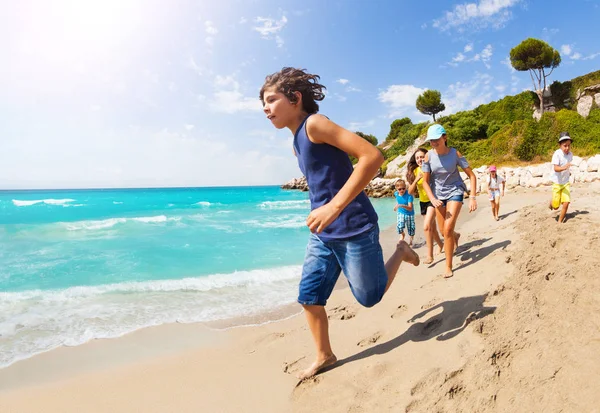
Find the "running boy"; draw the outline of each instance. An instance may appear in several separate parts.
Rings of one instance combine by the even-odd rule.
[[[324,116],[317,114],[319,107],[316,101],[324,100],[324,86],[318,83],[320,77],[300,69],[287,67],[267,77],[260,91],[260,96],[266,116],[277,129],[288,128],[294,136],[293,147],[300,168],[307,179],[311,209],[306,221],[310,234],[300,282],[298,302],[303,306],[316,348],[316,361],[299,375],[300,380],[310,377],[337,361],[330,344],[327,315],[324,307],[342,270],[347,278],[353,295],[362,306],[371,307],[380,301],[394,279],[401,263],[405,261],[419,266],[419,256],[403,241],[399,241],[394,252],[385,264],[379,239],[378,217],[364,190],[369,181],[375,176],[383,162],[383,157],[377,148],[355,134],[337,125]],[[354,170],[348,155],[355,157],[358,161]]]
[[[500,196],[504,197],[505,187],[506,183],[503,177],[497,174],[497,169],[495,165],[491,165],[489,168],[488,189],[489,200],[490,200],[493,217],[497,222],[499,219]]]
[[[407,192],[406,182],[400,178],[395,185],[396,190],[394,193],[397,203],[393,210],[397,212],[397,228],[398,234],[401,234],[403,241],[405,238],[404,228],[406,227],[409,237],[409,246],[412,246],[413,240],[415,233],[415,223],[413,203],[413,196]]]
[[[558,221],[560,223],[564,222],[565,217],[570,203],[570,168],[573,157],[571,150],[572,139],[567,132],[561,132],[558,142],[561,147],[554,152],[552,159],[553,172],[551,178],[553,183],[552,188],[552,199],[550,205],[551,210],[557,210],[562,203],[562,207]]]

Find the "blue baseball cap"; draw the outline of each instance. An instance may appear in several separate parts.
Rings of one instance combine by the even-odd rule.
[[[444,127],[438,124],[433,124],[428,128],[426,141],[435,140],[436,140],[442,137],[441,136],[446,134],[446,131]]]

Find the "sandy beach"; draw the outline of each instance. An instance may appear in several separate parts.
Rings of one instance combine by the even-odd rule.
[[[444,258],[439,254],[432,265],[402,266],[396,280],[381,303],[370,309],[360,307],[347,287],[336,290],[328,304],[332,345],[340,362],[331,369],[301,383],[294,375],[314,357],[312,340],[298,305],[264,317],[287,316],[284,320],[253,326],[220,330],[199,324],[176,324],[149,328],[112,340],[97,340],[81,346],[54,350],[17,363],[0,371],[0,412],[332,412],[581,411],[596,411],[600,397],[592,384],[600,381],[600,299],[597,293],[600,283],[594,270],[600,266],[598,243],[600,236],[600,182],[574,185],[568,221],[560,227],[546,207],[551,188],[509,191],[502,201],[500,222],[493,221],[486,194],[478,195],[479,209],[470,215],[464,208],[457,227],[463,236],[455,258],[455,277],[443,280]],[[383,252],[388,256],[399,236],[391,228],[382,233]],[[417,220],[418,243],[422,238],[422,220]],[[416,251],[424,258],[423,245]]]

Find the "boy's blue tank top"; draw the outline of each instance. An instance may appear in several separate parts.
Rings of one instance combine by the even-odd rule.
[[[354,170],[348,155],[336,147],[326,144],[315,144],[309,140],[305,126],[310,115],[301,124],[294,137],[294,146],[299,166],[307,181],[311,206],[311,211],[328,203],[336,195],[346,182]],[[378,217],[366,193],[364,191],[348,204],[335,221],[334,221],[318,235],[321,240],[325,241],[348,238],[363,233],[377,225]]]

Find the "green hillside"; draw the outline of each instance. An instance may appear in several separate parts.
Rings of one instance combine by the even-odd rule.
[[[556,81],[550,86],[557,112],[545,112],[539,122],[532,118],[534,107],[540,105],[535,93],[528,91],[480,106],[472,110],[460,112],[439,118],[437,123],[443,124],[448,133],[449,145],[456,148],[465,155],[473,167],[491,163],[502,164],[515,164],[534,161],[547,161],[557,146],[556,141],[561,131],[568,131],[574,139],[573,152],[579,156],[589,156],[600,152],[600,109],[594,103],[587,119],[580,116],[575,109],[578,90],[600,83],[600,71],[596,71],[563,83]],[[404,153],[416,138],[424,134],[430,122],[414,124],[407,118],[392,121],[389,133],[384,143],[379,145],[383,150],[387,162]]]

